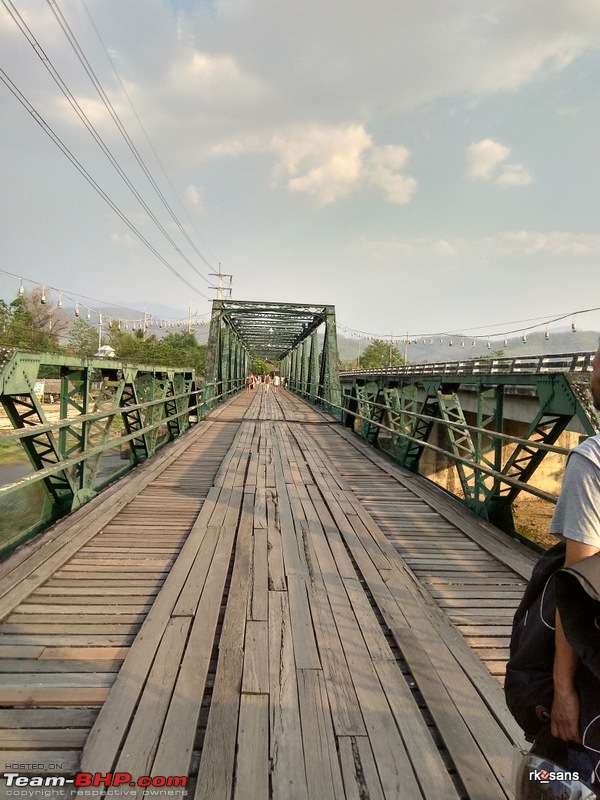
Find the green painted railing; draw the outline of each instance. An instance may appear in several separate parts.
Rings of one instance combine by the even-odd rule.
[[[155,454],[163,447],[189,430],[210,408],[241,389],[241,382],[231,382],[226,392],[219,393],[223,387],[197,386],[194,371],[180,368],[131,364],[110,359],[79,359],[51,354],[36,354],[2,348],[0,352],[0,403],[5,415],[5,422],[14,428],[0,434],[0,471],[22,471],[22,462],[29,462],[31,473],[0,486],[0,557],[65,514],[88,501],[109,484]],[[58,389],[58,402],[44,403],[41,375],[50,371],[59,376],[54,380],[53,393]]]

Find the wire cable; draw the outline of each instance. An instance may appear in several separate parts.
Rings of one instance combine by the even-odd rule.
[[[47,0],[47,3],[80,62],[95,88],[111,117],[134,157],[170,216],[195,252],[210,269],[214,268],[196,246],[187,233],[153,177],[143,158],[129,135],[124,125],[73,32],[55,0]],[[198,273],[209,284],[209,279]]]
[[[81,174],[109,206],[121,219],[131,231],[158,259],[164,265],[180,280],[193,291],[209,301],[212,299],[201,292],[177,271],[142,234],[125,214],[114,202],[89,173],[34,107],[20,91],[0,66],[0,79],[34,119]]]
[[[210,247],[201,234],[188,212],[170,178],[154,146],[123,82],[115,64],[95,22],[84,0],[80,0],[82,6],[110,65],[132,112],[159,166],[164,177],[171,189],[189,223],[213,258],[217,261],[217,257],[212,251]],[[182,231],[194,249],[207,265],[214,269],[204,258],[201,252],[196,249],[192,241],[187,237],[187,233]]]
[[[65,83],[38,41],[13,4],[11,0],[1,0],[8,13],[19,28],[73,109],[90,133],[111,164],[142,206],[146,212],[178,253],[200,278],[210,285],[210,280],[199,272],[195,266],[187,257],[172,238],[138,191],[120,165]]]

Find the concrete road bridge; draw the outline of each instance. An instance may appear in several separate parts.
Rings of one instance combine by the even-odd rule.
[[[201,387],[191,371],[5,351],[1,375],[1,402],[14,429],[1,440],[21,442],[35,471],[21,482],[0,488],[0,513],[24,492],[41,491],[40,518],[17,531],[3,516],[4,559],[0,564],[0,756],[7,772],[45,781],[39,797],[89,797],[90,781],[108,797],[119,780],[131,797],[347,799],[354,798],[511,799],[512,760],[523,739],[504,706],[502,686],[511,620],[536,554],[492,523],[495,508],[506,509],[548,453],[562,455],[557,435],[575,422],[581,436],[598,430],[583,389],[590,356],[556,367],[477,372],[464,367],[377,375],[338,375],[333,307],[214,301],[207,371]],[[459,501],[419,474],[420,453],[442,445],[430,438],[434,425],[447,430],[446,453],[453,457],[467,489]],[[501,409],[511,386],[538,400],[525,437],[504,433]],[[35,383],[49,366],[61,374],[60,418],[50,422]],[[266,384],[244,392],[244,379],[255,356],[267,360],[289,380],[285,389]],[[483,410],[473,424],[463,413],[462,386]],[[495,515],[508,527],[506,510]]]

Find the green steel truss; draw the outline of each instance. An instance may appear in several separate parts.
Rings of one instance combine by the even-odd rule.
[[[210,405],[214,396],[241,388],[254,359],[261,359],[272,365],[272,369],[287,378],[289,388],[305,396],[312,401],[326,405],[336,416],[340,414],[340,395],[337,342],[334,306],[226,300],[214,300],[212,310],[205,376],[204,403]]]
[[[549,452],[567,453],[564,449],[554,446],[559,436],[575,418],[586,435],[600,433],[600,421],[589,400],[589,377],[584,373],[555,372],[550,373],[475,375],[457,369],[454,375],[450,374],[450,365],[446,365],[442,375],[421,366],[416,373],[368,375],[347,373],[340,376],[343,393],[343,424],[356,430],[372,444],[387,449],[400,464],[417,473],[422,455],[426,449],[440,453],[455,464],[466,506],[508,531],[513,529],[512,503],[522,490],[550,500],[555,498],[526,484]],[[518,437],[504,433],[506,396],[520,393],[535,403],[536,409],[525,433]],[[434,443],[433,431],[441,426],[446,444]],[[466,400],[475,421],[467,425],[464,407]]]
[[[105,483],[152,456],[165,444],[185,432],[198,418],[197,392],[194,372],[187,369],[126,364],[112,359],[80,359],[49,354],[32,354],[6,348],[0,350],[0,402],[14,430],[0,435],[1,442],[20,441],[35,472],[24,481],[0,488],[0,500],[26,483],[40,482],[47,496],[45,517],[37,529],[92,498]],[[36,384],[41,368],[49,368],[60,377],[60,400],[49,408],[60,410],[59,421],[49,421],[46,412],[48,408],[36,394]],[[116,452],[121,463],[108,477],[105,457],[111,452],[114,461]]]

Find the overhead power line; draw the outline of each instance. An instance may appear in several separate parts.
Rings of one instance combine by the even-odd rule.
[[[215,260],[217,258],[204,238],[189,214],[167,172],[134,105],[123,81],[98,28],[86,4],[85,0],[80,0],[85,12],[99,42],[112,69],[131,110],[148,144],[165,179],[169,185],[189,223],[196,233],[198,237]],[[202,254],[196,250],[200,257],[205,260]],[[205,263],[212,267],[206,260]]]
[[[208,296],[201,292],[177,271],[144,236],[95,180],[40,114],[20,91],[4,70],[0,67],[0,79],[51,139],[87,181],[109,206],[121,219],[132,232],[156,257],[164,265],[180,280],[192,290],[207,300],[212,300]]]
[[[200,277],[207,283],[211,281],[199,272],[193,263],[183,252],[167,231],[126,174],[104,141],[81,107],[56,69],[31,30],[15,7],[11,0],[0,0],[5,8],[59,88],[73,109],[90,133],[111,164],[159,229],[178,253],[194,271]],[[32,106],[3,71],[3,75],[10,81],[12,91],[28,109],[31,113]],[[137,235],[156,255],[158,251],[135,229]],[[168,266],[180,279],[185,281],[194,291],[198,291],[178,273]],[[44,121],[43,128],[48,132],[50,126]],[[59,137],[55,134],[51,137],[57,143]],[[64,144],[61,148],[65,154],[68,149]],[[91,178],[83,166],[77,162],[87,175]],[[38,122],[41,117],[36,111],[33,118],[39,117]],[[69,157],[72,162],[75,157],[71,153]],[[94,187],[98,187],[97,183],[92,179]],[[129,220],[126,224],[131,228],[132,224]],[[167,261],[160,257],[161,261],[166,265]],[[112,200],[109,204],[116,209]],[[119,215],[123,219],[122,213],[118,211]],[[107,195],[103,193],[105,200]]]
[[[195,252],[209,268],[213,267],[196,246],[185,230],[151,173],[144,160],[128,133],[124,125],[100,81],[58,5],[57,0],[47,0],[48,5],[97,92],[123,138],[146,177],[172,219]],[[207,283],[211,283],[206,277],[197,272]]]

